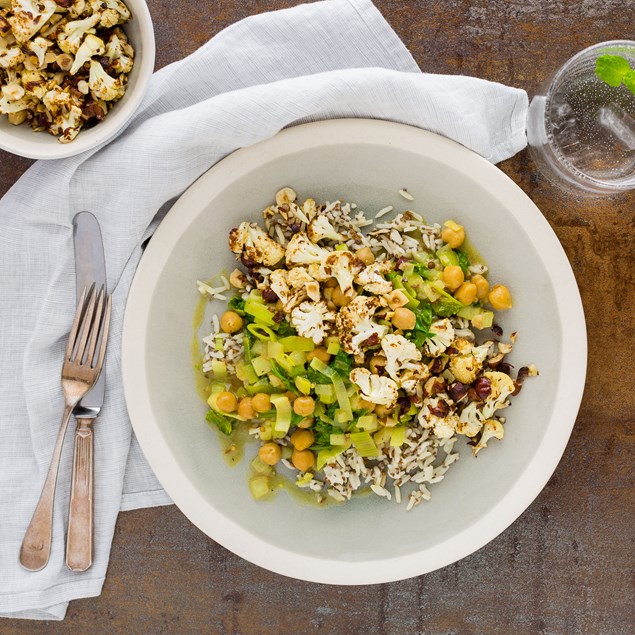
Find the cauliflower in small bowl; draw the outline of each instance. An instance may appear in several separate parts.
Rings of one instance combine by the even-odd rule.
[[[0,148],[25,157],[40,159],[57,159],[80,153],[106,141],[116,134],[132,115],[140,103],[154,66],[154,38],[151,20],[146,4],[140,0],[0,0]]]

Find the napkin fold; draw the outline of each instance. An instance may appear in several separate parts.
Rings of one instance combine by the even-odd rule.
[[[458,141],[495,163],[511,156],[525,146],[526,92],[470,77],[422,74],[400,40],[369,0],[328,0],[249,18],[226,29],[192,55],[155,73],[141,107],[123,133],[104,147],[65,160],[35,163],[0,202],[0,556],[0,616],[63,620],[69,599],[99,595],[104,581],[117,514],[121,510],[171,503],[147,464],[131,430],[122,389],[120,367],[122,318],[129,287],[142,251],[141,247],[172,203],[195,179],[230,152],[268,138],[289,125],[335,117],[367,117],[398,121],[434,131]],[[50,563],[42,572],[29,573],[18,566],[18,551],[46,475],[62,411],[62,397],[59,378],[62,356],[75,307],[72,219],[79,210],[93,211],[101,223],[107,263],[108,286],[113,292],[112,326],[106,365],[106,400],[95,430],[95,564],[85,573],[72,573],[64,566],[64,545],[70,486],[72,435],[68,435],[59,472]]]

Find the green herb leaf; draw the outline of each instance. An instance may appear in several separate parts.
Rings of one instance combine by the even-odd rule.
[[[285,319],[280,322],[275,330],[279,338],[287,337],[288,336],[297,335],[296,331],[289,323],[286,319]]]
[[[406,337],[415,343],[416,347],[421,347],[426,340],[432,336],[429,329],[434,317],[433,309],[429,302],[422,302],[414,311],[416,318],[415,328],[407,333]]]
[[[220,431],[224,434],[229,436],[232,432],[232,420],[229,418],[214,410],[210,409],[206,415],[206,421],[213,424],[217,426]]]
[[[428,268],[428,266],[421,263],[414,263],[414,269],[413,267],[414,273],[419,275],[423,278],[427,280],[431,280],[435,279],[439,277],[436,269],[432,269]]]
[[[336,373],[345,380],[349,380],[349,376],[353,363],[353,357],[348,354],[341,349],[331,360],[329,364]]]
[[[332,384],[331,379],[322,373],[321,373],[310,366],[307,369],[306,376],[309,380],[311,382],[315,384],[328,384],[328,385]]]
[[[295,394],[299,393],[294,381],[290,378],[287,375],[277,362],[275,360],[271,360],[271,372],[282,382],[285,389],[294,393]]]
[[[468,273],[468,269],[470,265],[470,260],[468,256],[464,251],[460,250],[456,250],[456,254],[458,259],[459,264],[464,274],[466,277]]]
[[[635,70],[631,69],[626,74],[623,79],[623,82],[626,88],[628,88],[635,96]]]
[[[231,297],[228,303],[228,307],[243,317],[245,314],[244,308],[245,304],[245,300],[238,295]]]
[[[602,55],[596,59],[596,72],[597,76],[609,85],[615,87],[620,86],[626,75],[630,71],[630,66],[628,60],[621,56],[617,55]]]

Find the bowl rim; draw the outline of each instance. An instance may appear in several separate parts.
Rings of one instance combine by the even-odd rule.
[[[582,303],[572,268],[558,239],[539,209],[513,181],[487,160],[456,142],[427,131],[403,124],[371,119],[335,119],[304,124],[289,128],[258,144],[238,150],[215,165],[186,190],[161,223],[141,260],[133,280],[125,310],[122,341],[122,368],[125,399],[136,436],[151,467],[168,494],[190,521],[215,541],[246,560],[276,573],[312,582],[345,585],[375,584],[405,579],[433,571],[464,558],[487,544],[513,523],[541,492],[560,461],[574,425],[584,389],[587,358],[586,328]],[[557,378],[558,394],[567,396],[555,401],[549,424],[535,454],[506,495],[467,528],[438,545],[409,555],[362,561],[341,561],[298,554],[270,544],[219,513],[190,484],[162,435],[157,433],[145,372],[146,330],[154,287],[182,231],[199,214],[201,201],[209,201],[231,181],[248,173],[256,166],[287,154],[290,148],[310,149],[348,143],[386,145],[413,153],[433,154],[435,159],[455,167],[461,164],[503,204],[540,247],[541,257],[558,291],[555,302],[568,328],[562,330],[561,369]]]
[[[146,0],[126,0],[133,12],[133,19],[138,23],[140,34],[140,42],[135,45],[135,52],[141,50],[138,62],[138,72],[134,88],[130,91],[128,99],[117,108],[117,112],[90,130],[90,136],[84,136],[80,133],[72,142],[65,144],[59,143],[53,136],[43,133],[33,133],[33,138],[21,139],[0,129],[0,149],[15,155],[36,160],[52,160],[68,158],[93,149],[112,140],[131,119],[139,107],[146,94],[149,82],[154,70],[156,49],[153,22]]]

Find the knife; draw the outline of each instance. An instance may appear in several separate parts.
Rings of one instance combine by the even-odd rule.
[[[84,571],[91,566],[93,557],[93,476],[94,442],[93,424],[101,409],[104,400],[105,382],[105,375],[103,369],[98,381],[93,388],[79,403],[73,411],[77,422],[74,443],[73,465],[66,548],[66,566],[73,571]],[[73,219],[73,235],[75,252],[76,294],[79,299],[83,289],[95,284],[98,289],[102,284],[106,290],[106,271],[102,237],[98,221],[90,212],[79,212]]]

